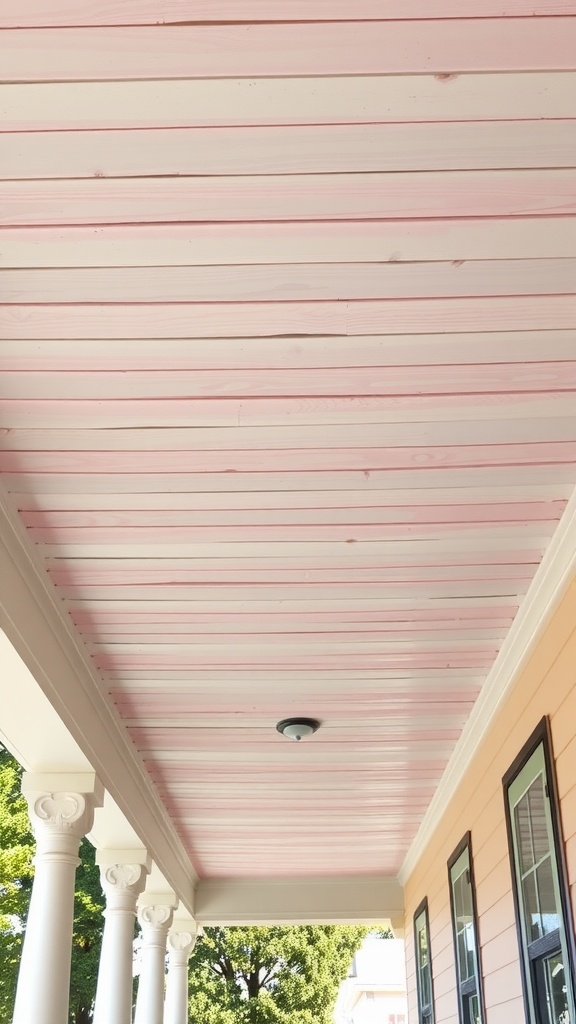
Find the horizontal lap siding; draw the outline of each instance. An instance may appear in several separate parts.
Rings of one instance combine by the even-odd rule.
[[[498,714],[443,819],[439,823],[429,845],[406,884],[407,934],[409,957],[413,958],[412,917],[415,907],[426,894],[429,900],[433,968],[439,996],[436,1003],[437,1021],[451,1020],[450,999],[455,1000],[455,972],[451,950],[452,970],[446,968],[446,918],[450,911],[446,861],[466,830],[471,829],[487,1019],[486,1024],[504,1024],[524,1019],[515,920],[501,778],[544,713],[550,716],[570,882],[573,894],[576,882],[576,696],[573,667],[576,656],[576,584],[573,584],[512,692]],[[413,971],[409,984],[414,987]]]

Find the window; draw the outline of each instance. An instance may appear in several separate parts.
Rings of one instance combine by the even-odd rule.
[[[433,993],[433,987],[430,948],[427,900],[424,900],[418,908],[414,916],[415,953],[416,961],[417,990],[418,1000],[419,1024],[434,1024]]]
[[[574,992],[574,937],[567,893],[567,887],[548,723],[544,718],[504,778],[505,805],[514,887],[515,906],[522,965],[525,1001],[530,1024],[576,1024]]]
[[[448,867],[458,989],[459,1016],[461,1024],[483,1024],[485,1019],[483,1003],[477,937],[477,924],[471,853],[471,842],[470,833],[466,834],[448,862]]]

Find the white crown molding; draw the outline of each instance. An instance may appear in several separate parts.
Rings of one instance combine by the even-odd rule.
[[[398,874],[398,881],[404,886],[424,852],[437,826],[448,807],[463,776],[470,764],[494,716],[514,685],[520,672],[526,664],[550,619],[567,589],[576,571],[576,489],[572,495],[511,627],[494,662],[419,828]]]
[[[188,856],[124,726],[109,700],[88,655],[50,581],[43,565],[5,491],[0,488],[0,625],[62,721],[125,816],[169,884],[179,896],[189,912],[193,912],[194,887],[197,879]]]

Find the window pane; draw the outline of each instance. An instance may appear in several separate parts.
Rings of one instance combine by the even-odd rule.
[[[458,964],[461,983],[475,975],[475,934],[473,916],[472,893],[468,868],[464,867],[453,880],[453,895],[455,924],[458,954]]]
[[[522,888],[526,926],[526,931],[528,943],[530,943],[541,937],[542,933],[537,890],[536,885],[536,876],[534,871],[530,871],[522,881]]]
[[[422,1004],[424,1006],[431,1004],[431,994],[430,971],[428,965],[421,970],[421,982]]]
[[[532,841],[532,834],[530,824],[530,812],[528,794],[525,794],[515,807],[515,827],[518,850],[518,854],[520,862],[520,869],[523,874],[532,868],[534,861],[534,855]]]
[[[536,865],[544,856],[548,855],[550,851],[545,804],[544,780],[540,773],[530,787],[527,794],[534,852],[534,861]]]
[[[471,921],[466,927],[464,932],[466,951],[466,964],[467,972],[466,977],[471,979],[475,974],[475,936],[473,923]]]
[[[555,891],[552,863],[550,855],[539,866],[536,873],[541,917],[541,927],[543,935],[558,930],[560,922]]]
[[[546,1001],[548,1016],[547,1024],[571,1024],[565,976],[564,964],[562,955],[559,951],[545,960],[543,965],[545,978],[546,992]]]
[[[467,980],[469,976],[468,971],[468,962],[465,932],[463,931],[458,933],[457,940],[460,978],[460,982]]]
[[[425,926],[420,928],[418,935],[419,955],[420,985],[422,1006],[426,1006],[431,1003],[431,988],[430,975],[429,956],[427,936],[427,931]]]
[[[477,994],[473,994],[467,1001],[466,1013],[465,1020],[466,1024],[481,1024],[481,1020],[479,1000]]]
[[[426,912],[424,910],[415,920],[415,931],[417,966],[419,1012],[421,1024],[431,1023],[433,1019],[432,1006],[432,985],[430,955]]]

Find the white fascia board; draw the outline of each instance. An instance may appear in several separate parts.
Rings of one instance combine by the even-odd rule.
[[[294,924],[379,924],[389,920],[403,921],[404,908],[403,891],[395,878],[349,878],[344,877],[277,880],[201,880],[196,891],[195,917],[199,924],[239,925]]]
[[[511,627],[503,643],[476,702],[400,870],[398,877],[401,884],[405,885],[431,839],[436,828],[440,822],[502,703],[511,691],[573,579],[576,572],[576,489],[572,495]]]

